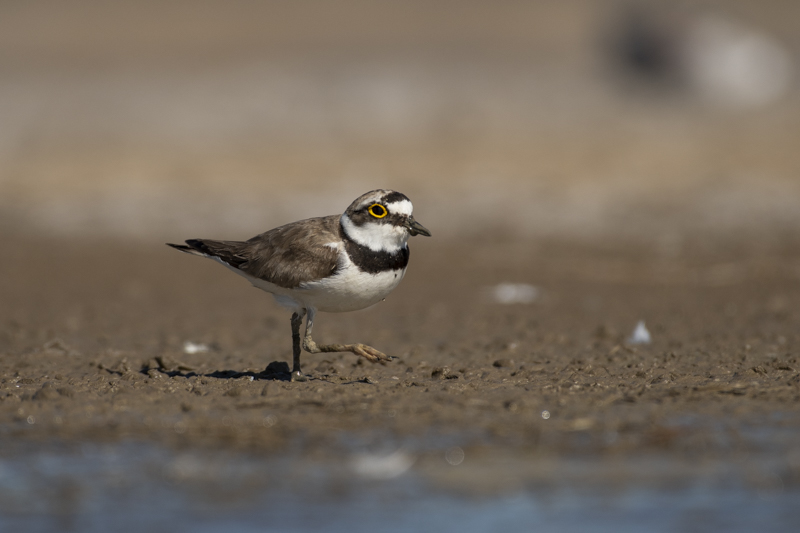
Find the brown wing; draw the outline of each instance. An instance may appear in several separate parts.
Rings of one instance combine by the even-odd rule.
[[[315,281],[331,275],[337,270],[339,251],[325,244],[342,241],[339,232],[339,215],[326,217],[314,218],[288,224],[263,233],[244,242],[238,241],[219,241],[204,239],[186,240],[188,246],[170,245],[182,251],[216,257],[228,264],[252,276],[285,288],[295,288],[304,282]]]

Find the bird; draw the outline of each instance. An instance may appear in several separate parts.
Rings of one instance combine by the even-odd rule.
[[[413,205],[406,195],[390,189],[376,189],[363,194],[354,200],[342,214],[305,219],[274,228],[244,241],[230,241],[206,239],[187,239],[184,244],[165,243],[179,251],[212,259],[248,280],[252,285],[271,294],[280,305],[292,311],[291,320],[293,359],[291,381],[303,381],[308,378],[302,373],[300,362],[301,348],[312,354],[324,352],[351,352],[374,363],[390,361],[391,357],[366,344],[317,344],[311,336],[317,312],[347,312],[367,308],[383,300],[398,285],[405,275],[410,255],[408,241],[411,236],[431,236],[431,232],[412,217]],[[304,316],[306,320],[305,332],[301,342],[300,331]]]

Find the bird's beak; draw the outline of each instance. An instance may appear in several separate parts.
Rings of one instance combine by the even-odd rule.
[[[421,224],[414,219],[413,216],[409,216],[406,220],[405,225],[408,229],[411,236],[421,235],[426,236],[431,236],[431,232]]]

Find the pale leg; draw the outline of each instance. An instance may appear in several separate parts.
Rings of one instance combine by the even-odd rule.
[[[382,362],[391,361],[392,357],[385,354],[367,345],[361,344],[340,344],[318,345],[312,338],[313,320],[316,313],[315,309],[309,307],[305,335],[303,341],[303,348],[310,353],[333,352],[351,352],[357,355],[364,357],[371,362]]]

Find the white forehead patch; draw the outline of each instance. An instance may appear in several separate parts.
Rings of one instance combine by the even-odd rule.
[[[409,200],[402,200],[395,202],[386,204],[388,211],[393,214],[397,214],[409,216],[413,213],[413,206]]]

